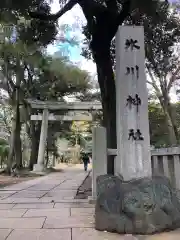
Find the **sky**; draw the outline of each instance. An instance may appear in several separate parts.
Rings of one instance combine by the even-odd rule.
[[[68,43],[59,44],[57,43],[53,45],[49,45],[47,50],[49,53],[53,53],[57,51],[61,51],[68,55],[71,61],[76,64],[81,68],[89,72],[92,76],[96,76],[96,67],[94,63],[90,60],[88,60],[81,56],[82,45],[83,39],[82,30],[82,26],[86,24],[86,20],[81,9],[77,4],[71,11],[69,11],[65,14],[59,19],[59,24],[60,28],[67,24],[69,25],[69,28],[66,32],[65,37],[69,39],[73,37],[75,37],[79,43],[78,46],[72,46]],[[51,6],[51,10],[53,14],[59,10],[59,4],[58,0],[54,0],[52,5]],[[61,33],[61,28],[60,31]]]
[[[82,45],[83,39],[82,30],[82,26],[86,24],[86,20],[81,9],[79,5],[75,5],[75,7],[71,10],[64,14],[59,20],[59,25],[60,27],[64,25],[65,24],[70,26],[69,31],[66,31],[66,36],[64,37],[69,38],[76,37],[80,43],[79,46],[72,46],[68,43],[60,44],[49,45],[48,47],[48,51],[49,53],[53,53],[59,50],[63,52],[66,53],[64,54],[69,56],[71,61],[77,64],[83,69],[88,71],[92,76],[96,75],[96,67],[94,63],[90,60],[86,60],[85,58],[81,56]],[[51,11],[52,13],[56,13],[59,9],[59,1],[57,0],[53,0],[53,2],[51,5]],[[170,2],[174,2],[177,0],[170,0]],[[61,32],[63,31],[58,31]]]
[[[89,72],[93,79],[97,79],[96,68],[96,67],[92,60],[88,60],[81,56],[82,47],[83,41],[82,26],[86,24],[86,20],[81,9],[79,5],[75,5],[75,7],[62,16],[59,20],[59,25],[60,31],[59,29],[60,34],[64,34],[63,38],[70,39],[75,38],[80,43],[77,45],[73,45],[73,46],[67,42],[63,43],[57,43],[57,42],[53,45],[49,45],[47,50],[49,54],[53,54],[55,52],[59,51],[67,56],[69,56],[69,58],[73,63],[78,65],[80,68]],[[58,0],[54,0],[52,4],[51,5],[51,11],[52,13],[56,13],[59,9],[59,2]],[[172,89],[171,98],[172,102],[176,102],[178,100],[177,98],[176,91],[175,87],[173,88]],[[175,2],[177,0],[171,0],[171,2]],[[62,28],[65,28],[65,31],[62,31]],[[68,29],[67,27],[68,24]]]

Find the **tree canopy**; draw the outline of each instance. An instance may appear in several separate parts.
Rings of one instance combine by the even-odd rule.
[[[113,49],[111,45],[119,26],[123,24],[129,24],[144,25],[145,30],[146,48],[146,52],[148,53],[147,64],[153,70],[157,69],[159,70],[153,73],[157,75],[159,71],[164,72],[164,62],[162,56],[163,54],[169,57],[169,53],[165,50],[164,45],[169,48],[176,39],[176,37],[179,33],[179,29],[177,28],[170,31],[176,23],[175,18],[170,17],[170,4],[168,0],[149,0],[148,2],[143,0],[60,0],[60,9],[54,14],[50,13],[50,3],[40,0],[33,1],[29,0],[22,3],[17,1],[0,3],[0,7],[2,10],[1,18],[3,17],[4,21],[9,18],[13,22],[17,22],[21,16],[30,21],[30,23],[25,27],[18,28],[19,38],[21,39],[29,45],[34,42],[36,42],[38,46],[44,46],[50,42],[55,38],[57,31],[57,20],[64,14],[71,9],[77,4],[79,4],[87,21],[87,25],[85,30],[87,38],[92,55],[97,67],[98,82],[100,87],[103,110],[103,123],[107,130],[107,144],[109,148],[116,148],[116,125],[115,121],[116,117],[116,94],[112,57]],[[111,159],[108,163],[109,174],[113,172],[113,162]],[[155,43],[156,47],[154,50],[150,50]],[[175,70],[171,63],[170,70]],[[31,37],[27,37],[29,32],[31,32]],[[152,60],[156,62],[152,66]],[[162,41],[159,43],[160,37]],[[156,59],[153,58],[155,54]],[[164,34],[165,32],[169,34]]]
[[[47,38],[42,31],[42,36],[38,36],[36,40],[34,39],[35,35],[30,31],[28,29],[30,25],[25,20],[25,16],[23,16],[22,22],[16,21],[8,19],[6,23],[4,19],[0,23],[1,36],[0,53],[0,70],[1,74],[0,85],[0,89],[6,92],[6,99],[5,104],[9,103],[12,108],[12,113],[11,132],[9,153],[7,163],[7,171],[10,173],[13,160],[15,161],[19,170],[23,166],[22,151],[23,145],[21,142],[27,131],[31,144],[31,155],[29,164],[30,170],[37,160],[40,132],[40,123],[30,121],[30,115],[33,113],[38,113],[38,111],[34,112],[32,110],[26,101],[27,98],[43,100],[59,100],[64,101],[64,96],[79,93],[85,93],[90,87],[90,77],[87,72],[80,69],[76,66],[72,64],[69,60],[62,57],[52,56],[47,55],[46,50],[47,43],[52,40],[52,35],[47,42]],[[54,131],[56,124],[49,124],[50,132]],[[41,30],[36,29],[39,35]],[[22,128],[23,132],[23,137],[22,134]],[[54,139],[51,143],[53,144]]]

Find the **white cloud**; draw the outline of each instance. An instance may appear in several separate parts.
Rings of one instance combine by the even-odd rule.
[[[94,62],[90,60],[86,60],[85,58],[85,60],[81,62],[81,67],[87,71],[92,73],[95,74],[96,72],[96,66]]]
[[[88,59],[82,58],[84,59],[75,63],[75,64],[82,69],[86,71],[92,76],[94,77],[96,74],[96,67],[95,63],[91,60],[86,60]]]

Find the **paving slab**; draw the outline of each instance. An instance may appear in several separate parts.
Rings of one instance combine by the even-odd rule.
[[[51,229],[45,230],[47,229],[42,229],[34,230],[36,229],[26,230],[28,229],[21,230],[17,229],[19,230],[14,230],[7,239],[8,240],[18,240],[22,239],[31,240],[71,240],[71,230],[69,229]]]
[[[81,228],[73,228],[72,231],[72,240],[104,240],[135,240],[131,238],[127,239],[124,235],[115,234],[111,233],[103,232],[96,231],[95,229]]]
[[[180,240],[180,232],[176,231],[162,234],[158,234],[151,236],[142,236],[122,235],[103,232],[99,232],[94,229],[94,204],[89,204],[87,199],[73,199],[79,186],[85,178],[87,173],[83,173],[83,168],[78,166],[74,166],[72,167],[65,167],[63,172],[53,173],[49,175],[11,186],[3,188],[0,192],[0,240],[17,240],[21,239],[32,240],[79,240],[83,239],[90,240],[136,240]]]
[[[31,209],[27,210],[23,217],[65,217],[63,216],[67,217],[70,216],[70,209],[68,208],[64,208],[60,209]]]
[[[90,216],[94,215],[95,209],[93,208],[71,208],[71,216],[75,216],[86,215],[92,215]]]
[[[54,208],[57,209],[64,207],[66,208],[66,207],[70,208],[68,207],[73,208],[92,208],[92,205],[91,205],[87,203],[83,203],[79,202],[81,203],[76,202],[72,203],[66,202],[68,203],[64,202],[59,202],[61,203],[55,203]]]
[[[41,182],[46,181],[46,178],[47,180],[49,176],[43,176],[45,177],[41,177],[37,178],[27,181],[16,184],[13,184],[13,185],[2,188],[2,190],[11,191],[17,191],[21,190],[26,189],[35,185],[39,184]]]
[[[16,205],[14,204],[9,203],[5,204],[7,203],[4,203],[0,204],[0,210],[5,209],[11,209]]]
[[[33,204],[31,203],[35,204],[36,202],[36,204],[45,203],[56,203],[56,202],[58,203],[62,201],[64,199],[62,199],[58,197],[43,197],[41,198],[15,198],[11,199],[12,201],[12,203],[17,204]]]
[[[63,183],[58,186],[54,188],[54,190],[58,190],[65,189],[65,190],[72,189],[77,189],[81,183],[81,180],[80,182],[78,181],[64,181]]]
[[[63,200],[65,199],[62,198],[57,196],[55,197],[44,197],[46,196],[43,197],[39,199],[38,199],[37,203],[59,203]]]
[[[72,240],[72,228],[82,227],[91,228],[94,226],[94,222],[92,205],[89,205],[87,200],[79,200],[74,199],[78,188],[86,176],[82,169],[72,167],[67,169],[62,173],[54,173],[47,176],[35,179],[22,183],[13,185],[3,189],[0,196],[0,240],[10,239],[14,240],[18,239],[35,240],[47,239],[56,240]],[[72,208],[73,216],[71,216],[71,208]],[[82,208],[88,208],[92,208],[88,210]]]
[[[2,229],[6,228],[11,229],[38,229],[42,228],[43,224],[45,220],[45,217],[40,217],[42,218],[0,218],[0,228]]]
[[[12,229],[0,229],[0,240],[6,240],[9,235],[12,231]]]
[[[52,203],[32,203],[28,204],[17,204],[12,208],[15,209],[49,209],[54,207],[54,204]]]
[[[57,217],[55,218],[47,217],[45,222],[43,228],[48,228],[52,229],[59,228],[87,228],[85,227],[90,228],[94,227],[94,218],[91,216],[77,216],[75,217],[71,216],[69,217],[65,217],[61,218]]]
[[[30,191],[29,189],[27,190],[21,191],[13,195],[13,198],[39,198],[43,196],[48,192],[44,191]]]
[[[77,204],[82,203],[86,203],[87,204],[88,203],[89,205],[89,200],[87,199],[74,199],[72,200],[68,200],[70,201],[64,200],[60,200],[61,203],[73,203]]]
[[[61,185],[54,189],[57,191],[66,190],[77,190],[79,185],[80,185],[80,184],[76,186],[71,186],[70,184],[68,185],[64,184],[64,185],[61,186]]]
[[[13,200],[12,199],[8,197],[9,198],[1,199],[0,200],[0,204],[7,203],[13,203]]]
[[[178,230],[176,231],[169,232],[165,233],[157,234],[156,235],[143,237],[144,236],[139,237],[139,240],[180,240],[180,231]]]
[[[75,199],[74,198],[74,196],[70,196],[72,197],[62,197],[63,200],[67,200],[67,201]]]
[[[15,199],[13,196],[9,198],[6,200],[11,200],[11,202],[15,204],[22,203],[40,203],[39,199],[40,200],[41,199],[37,198],[22,198],[24,197],[20,198],[15,197]]]
[[[16,191],[8,190],[0,189],[0,195],[5,193],[6,194],[11,194],[16,193]]]
[[[62,181],[63,183],[62,179],[61,181],[59,181],[55,184],[51,184],[45,183],[47,184],[40,183],[42,184],[35,185],[29,188],[29,190],[45,191],[53,189],[61,184]]]
[[[30,179],[29,181],[20,183],[18,184],[14,184],[10,186],[8,186],[4,188],[3,189],[3,190],[14,191],[20,191],[26,189],[31,186],[34,184],[31,184],[27,183],[31,181]]]
[[[22,217],[25,213],[27,210],[28,209],[12,209],[10,210],[0,210],[0,218],[9,218],[18,217]]]
[[[77,191],[75,190],[62,190],[56,191],[58,190],[52,190],[54,191],[50,191],[43,196],[46,197],[57,197],[61,198],[66,197],[73,197],[73,200],[75,196]]]
[[[8,197],[16,193],[16,191],[2,191],[4,190],[0,191],[0,198],[3,199]]]
[[[9,186],[5,188],[6,190],[11,191],[16,191],[14,192],[19,191],[20,191],[27,188],[27,185],[21,185],[16,184]],[[4,188],[3,187],[3,189],[4,189]]]

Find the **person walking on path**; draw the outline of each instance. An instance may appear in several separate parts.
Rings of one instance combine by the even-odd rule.
[[[82,161],[83,159],[84,166],[84,170],[87,171],[88,167],[88,163],[90,162],[89,159],[89,157],[87,153],[85,153],[84,155],[83,153]]]

